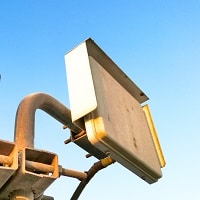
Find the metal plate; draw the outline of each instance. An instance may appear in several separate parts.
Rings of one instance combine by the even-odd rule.
[[[148,124],[146,120],[145,115],[138,101],[124,88],[95,60],[90,56],[90,62],[92,66],[92,72],[94,79],[95,90],[97,97],[97,109],[89,114],[85,118],[87,135],[90,142],[97,148],[98,148],[104,152],[110,151],[111,157],[136,174],[149,183],[155,182],[162,176],[159,162]]]
[[[96,77],[93,76],[91,71],[93,67],[90,63],[89,57],[92,57],[110,74],[133,96],[134,96],[137,101],[141,103],[145,102],[148,98],[141,89],[139,89],[137,85],[131,80],[128,77],[94,42],[93,40],[89,38],[78,46],[69,52],[65,56],[65,60],[67,76],[68,87],[70,106],[72,117],[73,122],[77,120],[92,111],[96,109],[97,105],[96,95],[93,82]]]
[[[110,152],[111,157],[149,183],[155,183],[162,175],[159,160],[157,154],[145,115],[140,104],[149,99],[128,77],[90,38],[71,51],[65,56],[67,72],[68,84],[72,117],[73,121],[77,121],[80,119],[84,118],[85,122],[87,137],[90,143],[99,150],[105,153]],[[88,146],[88,151],[92,149]]]

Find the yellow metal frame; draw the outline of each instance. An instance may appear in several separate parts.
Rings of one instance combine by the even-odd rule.
[[[154,144],[156,149],[160,164],[161,168],[163,168],[166,164],[163,153],[162,152],[162,151],[159,141],[155,127],[153,121],[150,111],[149,107],[147,104],[142,107],[146,117],[150,130]]]

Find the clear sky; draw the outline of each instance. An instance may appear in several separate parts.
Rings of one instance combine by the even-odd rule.
[[[117,163],[98,173],[87,186],[80,198],[83,200],[94,199],[98,200],[103,199],[137,199],[144,200],[148,199],[161,200],[177,199],[186,200],[199,198],[200,160],[199,156],[200,148],[200,130],[199,113],[200,109],[198,99],[200,99],[199,89],[200,81],[199,77],[200,71],[200,0],[194,0],[116,0],[88,1],[75,0],[71,1],[57,0],[28,1],[24,0],[0,1],[0,72],[1,76],[0,89],[0,139],[13,141],[15,118],[17,108],[21,100],[27,95],[34,92],[43,92],[51,95],[69,107],[67,84],[64,60],[65,53],[90,36],[148,96],[150,100],[148,101],[167,164],[163,171],[163,178],[151,186]],[[63,167],[75,169],[82,171],[87,170],[96,160],[92,158],[84,158],[86,153],[74,144],[63,145],[63,141],[69,137],[69,131],[62,129],[62,125],[41,111],[37,111],[35,125],[35,148],[52,151],[58,154],[60,163]],[[53,196],[57,200],[69,199],[80,181],[62,176],[54,182],[46,192],[47,195]]]

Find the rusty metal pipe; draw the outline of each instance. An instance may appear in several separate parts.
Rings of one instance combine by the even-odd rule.
[[[35,172],[38,172],[46,174],[53,173],[54,171],[54,166],[45,164],[32,161],[30,161],[26,160],[25,163],[26,161],[26,166],[27,170]]]
[[[83,172],[81,172],[69,169],[62,168],[61,171],[61,175],[69,177],[76,178],[80,180],[85,180],[87,177],[87,173]]]
[[[34,146],[34,135],[35,113],[36,109],[40,109],[44,111],[60,122],[64,125],[65,125],[75,133],[79,133],[82,131],[79,127],[72,123],[71,118],[71,113],[69,109],[67,108],[57,100],[54,98],[46,94],[42,93],[34,93],[25,97],[21,102],[18,108],[16,116],[15,125],[14,141],[17,144],[18,150],[22,150],[24,147],[28,147],[33,148]]]

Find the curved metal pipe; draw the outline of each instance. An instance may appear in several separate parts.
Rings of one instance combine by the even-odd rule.
[[[15,129],[14,138],[16,145],[17,143],[18,150],[22,150],[25,147],[29,147],[33,148],[34,146],[34,131],[35,117],[35,113],[36,109],[40,109],[44,111],[60,122],[64,125],[65,125],[74,132],[76,133],[80,133],[82,131],[79,127],[72,123],[71,118],[71,111],[58,101],[52,97],[46,94],[42,93],[34,93],[25,97],[21,102],[18,107],[18,108],[15,121]]]

